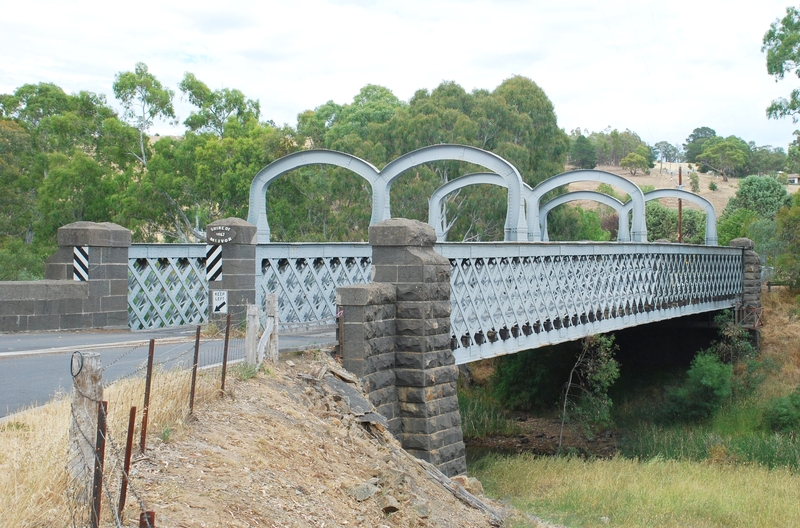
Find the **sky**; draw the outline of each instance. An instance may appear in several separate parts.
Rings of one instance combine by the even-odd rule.
[[[193,110],[177,87],[185,72],[192,72],[212,89],[235,88],[261,103],[262,119],[295,126],[298,114],[331,101],[348,104],[365,84],[383,85],[405,102],[419,89],[433,90],[443,81],[454,81],[465,89],[493,89],[512,75],[524,75],[540,85],[553,103],[560,126],[568,132],[578,128],[589,132],[607,129],[632,130],[650,145],[663,140],[680,145],[696,127],[709,126],[722,136],[735,135],[759,145],[787,147],[800,125],[789,119],[767,120],[765,109],[773,99],[787,96],[800,82],[794,75],[779,82],[767,74],[762,40],[771,23],[785,15],[787,0],[764,0],[732,3],[727,0],[452,0],[314,0],[208,1],[142,0],[131,3],[27,0],[3,6],[0,36],[0,93],[10,93],[25,83],[53,82],[69,93],[84,90],[105,94],[112,106],[120,109],[111,92],[115,75],[144,61],[160,81],[176,92],[176,110],[181,121]],[[158,122],[151,133],[180,134],[184,129]]]

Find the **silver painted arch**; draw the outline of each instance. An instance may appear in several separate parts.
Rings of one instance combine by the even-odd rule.
[[[382,171],[367,162],[349,154],[327,150],[310,150],[293,153],[273,162],[258,173],[251,182],[248,222],[257,225],[258,243],[268,243],[270,235],[266,209],[266,191],[272,180],[289,171],[304,166],[318,164],[329,164],[352,170],[369,182],[372,189],[372,213],[370,225],[391,218],[390,201],[391,183],[407,170],[428,162],[450,160],[467,162],[484,167],[504,179],[508,192],[508,211],[505,228],[505,239],[514,241],[527,239],[527,225],[524,217],[523,188],[524,183],[516,167],[496,154],[470,146],[445,144],[425,147],[403,155],[386,165]]]
[[[382,219],[376,216],[377,212],[375,205],[376,184],[379,172],[376,167],[367,162],[349,154],[330,150],[306,150],[287,155],[273,162],[257,173],[251,184],[249,200],[248,222],[257,226],[257,237],[258,243],[270,243],[270,231],[266,208],[266,191],[270,183],[278,177],[292,170],[305,166],[319,164],[325,164],[337,166],[351,170],[369,182],[373,192],[373,204],[371,225]]]
[[[644,195],[638,186],[621,176],[604,171],[592,170],[577,170],[567,172],[548,178],[535,187],[527,200],[528,206],[528,236],[530,241],[542,241],[539,211],[542,197],[548,192],[560,186],[580,181],[597,181],[619,187],[630,195],[633,213],[633,217],[631,233],[631,240],[635,242],[647,242],[647,234],[644,213]]]
[[[710,201],[703,197],[688,191],[680,189],[658,189],[644,194],[645,201],[649,201],[662,198],[676,198],[690,201],[700,206],[705,210],[706,216],[706,224],[705,245],[712,246],[718,245],[718,241],[716,225],[716,211]],[[627,218],[633,204],[627,203],[620,214],[620,218]]]
[[[442,202],[447,195],[458,190],[471,185],[486,184],[494,185],[507,188],[506,179],[494,173],[473,173],[451,180],[440,187],[434,192],[429,200],[428,217],[428,222],[435,230],[437,241],[441,242],[445,240],[447,233],[445,228],[442,224],[442,213],[441,206]],[[509,215],[511,210],[507,209],[506,226],[510,223]],[[523,188],[529,189],[527,185],[523,183]]]
[[[625,204],[613,197],[597,191],[573,191],[556,197],[549,201],[540,209],[539,218],[542,230],[542,241],[549,241],[549,237],[547,223],[547,218],[550,211],[557,206],[573,201],[580,200],[589,200],[599,202],[611,207],[617,211],[619,218],[617,241],[626,242],[630,240],[627,218],[627,213],[623,216],[622,211]]]

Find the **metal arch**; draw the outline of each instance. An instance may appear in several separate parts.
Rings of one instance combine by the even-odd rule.
[[[446,183],[440,187],[434,192],[429,200],[429,210],[428,223],[435,229],[437,241],[444,241],[445,235],[442,227],[441,204],[442,200],[449,194],[466,186],[482,184],[487,184],[499,186],[507,189],[506,179],[494,173],[472,173],[457,178]],[[509,213],[507,209],[507,214],[506,225],[508,225],[508,217]]]
[[[675,198],[688,200],[704,208],[706,215],[706,226],[705,245],[712,246],[718,245],[718,241],[716,225],[716,212],[712,203],[702,196],[693,193],[682,189],[658,189],[644,194],[645,201],[649,201],[662,198]],[[631,209],[631,204],[629,203],[624,205],[620,218],[626,218]]]
[[[325,164],[338,166],[353,171],[370,183],[373,193],[373,204],[371,225],[381,220],[378,216],[379,209],[375,207],[376,203],[375,192],[381,186],[376,186],[380,173],[375,166],[355,156],[341,152],[329,150],[306,150],[287,155],[273,162],[258,172],[251,183],[249,201],[248,222],[257,226],[257,243],[268,243],[270,239],[270,230],[266,210],[266,190],[271,181],[285,173],[304,166],[318,164]]]
[[[647,235],[644,214],[644,195],[639,187],[621,176],[609,172],[594,170],[574,170],[557,175],[547,179],[534,187],[528,200],[528,237],[530,241],[541,241],[541,227],[539,223],[539,214],[541,198],[546,193],[560,186],[580,181],[598,181],[618,186],[627,192],[632,197],[633,221],[633,227],[631,231],[631,239],[635,242],[647,242]]]
[[[625,205],[619,200],[606,194],[596,191],[588,191],[579,191],[569,192],[554,198],[541,207],[539,214],[543,241],[549,241],[547,222],[547,218],[550,211],[559,205],[573,201],[580,200],[589,200],[599,202],[611,207],[617,211],[619,218],[619,223],[617,240],[623,242],[630,241],[629,232],[627,222],[627,216],[623,216],[622,211]]]
[[[442,144],[422,148],[403,155],[386,165],[380,173],[379,178],[380,184],[373,187],[373,219],[377,211],[382,211],[381,221],[391,218],[390,201],[390,191],[393,181],[408,169],[428,162],[450,160],[469,162],[484,167],[497,174],[505,180],[508,191],[508,212],[506,220],[504,239],[508,241],[525,240],[528,229],[525,221],[523,195],[523,180],[518,170],[509,162],[496,154],[474,147],[463,145]]]

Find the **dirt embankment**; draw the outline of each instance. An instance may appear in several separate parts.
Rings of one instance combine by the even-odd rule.
[[[196,412],[196,420],[174,432],[168,440],[157,439],[145,457],[134,464],[132,484],[149,509],[156,512],[157,526],[189,527],[193,526],[270,527],[398,526],[483,527],[499,525],[500,518],[519,515],[481,496],[480,482],[461,482],[479,498],[470,506],[473,496],[429,465],[404,452],[397,441],[377,422],[366,420],[351,409],[349,398],[331,390],[330,373],[340,367],[325,354],[315,356],[294,357],[249,380],[233,382],[227,394]],[[539,526],[536,519],[526,519],[526,525]]]

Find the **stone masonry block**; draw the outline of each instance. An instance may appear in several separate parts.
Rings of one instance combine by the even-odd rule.
[[[398,335],[395,340],[395,350],[398,352],[426,352],[444,349],[450,350],[450,345],[451,337],[449,332],[434,335],[424,336],[410,336]]]
[[[391,334],[387,336],[373,339],[368,342],[368,354],[371,356],[376,355],[391,354],[393,355],[395,351],[394,338]]]
[[[206,231],[207,238],[211,240],[225,240],[231,237],[231,240],[223,243],[223,246],[230,245],[253,245],[257,243],[257,227],[239,218],[230,217],[212,222],[207,226]]]
[[[450,278],[450,267],[449,262],[447,264],[435,265],[409,266],[398,266],[397,271],[397,282],[417,282],[426,283],[443,282],[449,284]]]
[[[395,303],[396,298],[395,287],[391,284],[381,283],[372,283],[368,284],[364,284],[341,287],[337,288],[336,299],[336,304],[342,306],[348,306],[352,305],[357,306],[385,304]]]
[[[458,368],[454,365],[450,366],[428,369],[423,371],[412,369],[395,369],[397,380],[397,386],[425,387],[440,383],[455,383],[458,378]]]
[[[453,365],[455,361],[452,351],[449,349],[441,349],[428,352],[415,353],[405,352],[397,352],[394,354],[395,358],[394,362],[397,368],[426,369]]]
[[[365,361],[366,370],[363,378],[364,383],[369,383],[369,387],[368,391],[371,391],[383,389],[387,387],[394,387],[396,377],[393,370],[370,371]]]
[[[128,248],[131,244],[131,231],[123,227],[116,224],[107,222],[99,223],[80,221],[58,228],[58,246],[123,247]]]
[[[371,281],[374,283],[385,283],[394,284],[398,282],[398,266],[384,264],[382,265],[373,265],[372,270]]]
[[[397,388],[398,399],[404,402],[430,404],[429,412],[436,414],[441,408],[442,399],[457,396],[457,385],[452,383],[444,383],[426,387],[412,387],[402,386]]]
[[[747,238],[735,238],[730,241],[729,244],[730,247],[742,247],[751,251],[754,247],[754,242]]]
[[[418,417],[438,416],[438,415],[456,411],[458,410],[458,401],[456,397],[446,397],[436,400],[432,400],[424,403],[410,402],[402,400],[403,392],[403,387],[397,387],[399,405],[403,416]]]
[[[392,352],[388,353],[373,355],[365,359],[368,370],[372,372],[393,371],[395,364],[395,354]],[[392,377],[392,383],[394,383],[394,374]]]
[[[433,301],[448,300],[450,297],[450,283],[401,283],[397,285],[397,301],[401,302],[408,301]]]
[[[467,473],[466,457],[462,454],[456,458],[440,463],[435,464],[440,471],[449,477],[453,477],[458,475],[462,475]],[[464,447],[463,445],[457,446],[458,452],[464,453]]]
[[[424,265],[449,267],[449,260],[436,252],[432,248],[412,247],[373,247],[373,256],[372,261],[374,266],[426,266]]]
[[[401,218],[393,218],[373,225],[369,227],[369,242],[373,247],[378,246],[409,246],[432,247],[436,241],[436,236],[433,227],[423,222]]]
[[[426,418],[420,418],[402,417],[403,431],[408,433],[427,434],[432,434],[452,428],[460,425],[460,419],[458,413],[450,413],[442,415],[434,416]]]

